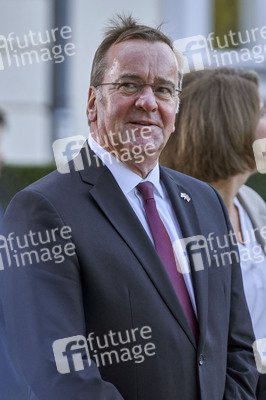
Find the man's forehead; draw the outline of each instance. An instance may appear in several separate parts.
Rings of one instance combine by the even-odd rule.
[[[176,58],[173,51],[166,43],[158,41],[154,42],[140,39],[132,39],[118,43],[111,46],[106,55],[107,67],[106,72],[109,76],[113,76],[131,72],[139,75],[147,73],[151,74],[157,77],[171,77],[174,79],[178,77],[178,67]]]

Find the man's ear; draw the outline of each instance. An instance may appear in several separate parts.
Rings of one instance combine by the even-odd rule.
[[[97,119],[97,114],[96,95],[96,88],[94,87],[90,87],[89,89],[87,107],[87,111],[86,109],[88,121],[93,122],[95,122]]]
[[[175,130],[175,124],[174,124],[171,131],[171,135]]]

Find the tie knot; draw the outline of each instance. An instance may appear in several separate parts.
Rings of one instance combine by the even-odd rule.
[[[147,181],[147,182],[138,183],[137,188],[141,194],[145,202],[146,201],[149,199],[154,199],[153,183],[152,185],[152,183]]]

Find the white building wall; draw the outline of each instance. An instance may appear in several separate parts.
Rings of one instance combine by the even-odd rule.
[[[51,70],[51,62],[36,62],[31,65],[29,63],[24,66],[20,62],[19,50],[13,41],[13,51],[9,48],[4,47],[3,36],[7,38],[13,31],[15,36],[21,38],[31,30],[35,32],[42,32],[52,27],[52,1],[46,0],[0,0],[0,23],[1,31],[0,46],[1,50],[0,91],[0,107],[6,112],[8,123],[8,128],[4,137],[4,154],[6,162],[16,164],[40,164],[48,162],[51,158],[50,150],[51,116],[50,111],[51,91],[49,86]],[[22,51],[30,51],[33,47],[28,47]],[[8,54],[12,65],[8,64]],[[17,60],[13,55],[17,55]]]
[[[160,0],[160,11],[161,19],[167,22],[165,26],[166,33],[170,35],[173,40],[185,38],[190,36],[201,35],[207,36],[206,35],[213,30],[213,0],[202,0],[198,1],[192,0]]]

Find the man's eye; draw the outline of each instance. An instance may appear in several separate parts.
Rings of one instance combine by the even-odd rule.
[[[121,89],[130,90],[137,90],[138,88],[138,84],[137,84],[133,82],[122,82],[124,83],[120,83],[120,87]]]
[[[172,95],[172,89],[170,87],[160,86],[158,88],[157,86],[155,90],[156,92],[157,93],[165,95]]]

